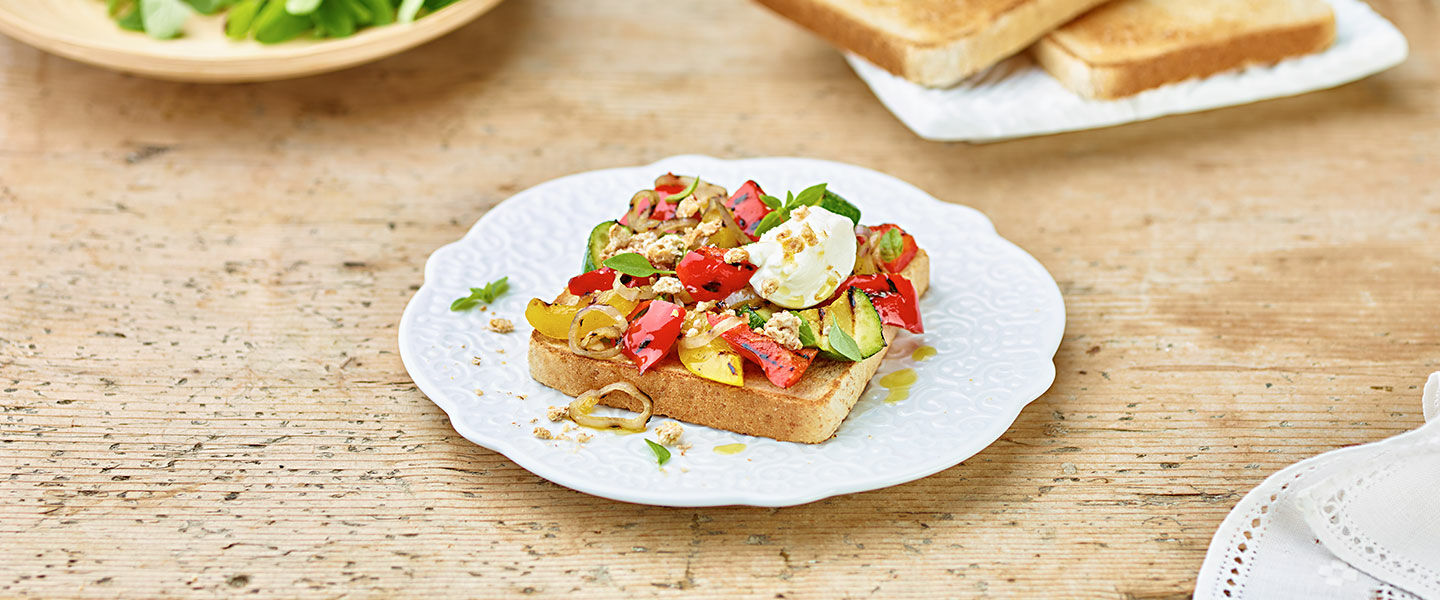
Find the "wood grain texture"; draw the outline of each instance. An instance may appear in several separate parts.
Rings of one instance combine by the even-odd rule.
[[[741,2],[577,2],[513,0],[449,37],[374,65],[305,80],[234,86],[172,84],[116,75],[0,40],[0,541],[0,596],[112,598],[485,596],[904,597],[1187,598],[1211,533],[1236,500],[1271,471],[1326,450],[1394,435],[1420,424],[1419,384],[1440,365],[1440,78],[1440,16],[1430,0],[1377,2],[1411,37],[1412,59],[1391,72],[1328,92],[1111,129],[981,146],[921,142],[886,113],[832,50],[761,8]],[[1070,314],[1054,387],[1025,410],[1004,438],[966,463],[915,483],[789,508],[664,509],[604,501],[552,485],[459,437],[407,378],[395,349],[396,323],[432,249],[457,238],[491,206],[516,190],[575,171],[648,162],[681,151],[732,157],[799,154],[875,167],[990,215],[1003,235],[1031,251],[1060,281]]]

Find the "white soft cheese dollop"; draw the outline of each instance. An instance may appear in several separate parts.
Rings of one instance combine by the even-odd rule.
[[[749,281],[760,296],[782,307],[796,309],[808,307],[827,300],[853,271],[857,248],[853,222],[848,218],[818,207],[798,207],[791,214],[789,220],[763,234],[760,240],[746,246],[750,261],[758,268]]]

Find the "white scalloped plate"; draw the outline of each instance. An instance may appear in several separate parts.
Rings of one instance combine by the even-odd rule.
[[[920,137],[935,141],[986,142],[1104,127],[1294,95],[1343,85],[1403,63],[1408,54],[1407,40],[1393,25],[1360,0],[1327,0],[1334,10],[1337,34],[1333,45],[1324,52],[1175,83],[1116,100],[1088,100],[1067,89],[1022,52],[948,89],[928,89],[893,75],[856,56],[846,55],[851,66],[893,114]]]
[[[398,330],[402,361],[419,388],[448,414],[456,430],[467,439],[501,453],[533,473],[574,490],[622,501],[669,506],[796,505],[835,495],[877,489],[924,477],[969,459],[1004,433],[1024,406],[1044,392],[1054,380],[1053,358],[1064,328],[1064,305],[1056,282],[1034,258],[999,236],[981,212],[942,202],[896,178],[856,166],[810,159],[768,158],[729,161],[699,156],[676,156],[648,166],[595,171],[556,179],[519,193],[492,209],[460,240],[436,251],[426,263],[425,282],[406,308]],[[926,334],[901,333],[876,377],[907,367],[919,374],[907,400],[891,404],[882,401],[887,391],[873,381],[832,440],[816,445],[782,442],[686,424],[684,441],[692,446],[659,469],[642,436],[595,432],[592,442],[541,440],[531,434],[536,425],[561,430],[543,418],[547,406],[567,404],[571,399],[531,379],[525,351],[531,330],[522,313],[531,297],[552,297],[579,268],[587,233],[593,224],[622,213],[632,193],[665,172],[697,175],[731,189],[751,178],[770,191],[799,190],[820,181],[859,206],[865,223],[895,222],[905,227],[932,256],[932,286],[921,302]],[[511,290],[485,312],[451,313],[448,305],[471,287],[508,275]],[[490,332],[484,324],[494,315],[512,319],[517,329],[508,335]],[[937,355],[918,364],[909,357],[921,344],[937,348]],[[714,453],[716,445],[745,443],[738,455]]]

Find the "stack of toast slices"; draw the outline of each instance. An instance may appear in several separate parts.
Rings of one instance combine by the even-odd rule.
[[[1258,64],[1271,64],[1290,57],[1320,52],[1330,47],[1335,37],[1334,13],[1326,0],[757,0],[764,5],[807,28],[836,45],[906,79],[927,87],[948,87],[1026,49],[1041,66],[1074,92],[1091,99],[1117,99],[1167,84]]]
[[[532,378],[571,397],[617,382],[630,382],[653,399],[653,414],[709,427],[792,442],[819,443],[831,438],[854,406],[884,358],[898,329],[885,327],[886,349],[859,362],[816,361],[795,386],[782,389],[771,383],[755,369],[746,370],[743,387],[720,385],[692,374],[673,358],[658,364],[643,375],[624,357],[601,360],[579,356],[569,350],[566,342],[532,332],[528,354]],[[914,285],[917,295],[923,295],[930,285],[930,259],[922,248],[900,274]],[[599,404],[640,412],[643,408],[637,399],[621,393],[602,397]]]

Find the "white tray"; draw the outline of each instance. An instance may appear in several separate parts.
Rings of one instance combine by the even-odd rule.
[[[1258,66],[1164,86],[1123,99],[1107,101],[1088,100],[1070,91],[1023,54],[1011,58],[948,89],[930,89],[904,80],[856,56],[847,54],[847,60],[887,108],[919,136],[928,140],[982,142],[1097,128],[1283,97],[1334,87],[1380,72],[1401,63],[1408,55],[1407,41],[1394,26],[1359,0],[1329,0],[1336,17],[1336,40],[1332,47],[1323,53],[1295,58],[1270,66]]]

